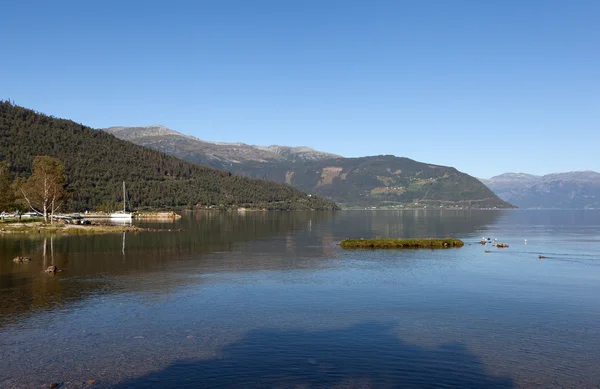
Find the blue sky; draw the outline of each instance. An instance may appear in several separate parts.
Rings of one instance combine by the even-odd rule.
[[[96,128],[112,126],[161,124],[205,140],[261,144],[305,145],[350,157],[368,155],[393,154],[431,163],[453,166],[476,177],[488,177],[508,171],[538,174],[576,170],[600,170],[600,30],[598,1],[481,1],[477,0],[369,1],[306,0],[124,1],[18,1],[3,3],[0,18],[4,38],[0,39],[0,98],[58,117],[66,117]]]

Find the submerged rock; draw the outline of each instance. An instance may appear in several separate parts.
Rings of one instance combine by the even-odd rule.
[[[28,262],[32,260],[31,259],[30,257],[26,257],[18,256],[13,259],[13,262],[18,263]]]
[[[46,273],[53,274],[61,271],[60,269],[53,265],[50,265],[45,271]]]

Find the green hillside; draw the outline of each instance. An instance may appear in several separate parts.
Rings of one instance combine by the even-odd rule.
[[[118,139],[111,135],[68,120],[54,118],[7,102],[0,102],[0,161],[9,162],[12,178],[31,176],[32,161],[35,156],[46,155],[57,158],[63,162],[66,168],[69,197],[68,210],[81,211],[88,209],[117,207],[122,200],[121,183],[126,181],[130,206],[134,209],[186,207],[190,206],[241,207],[287,210],[314,209],[337,209],[336,204],[315,196],[311,196],[286,185],[232,175],[231,173],[197,165]]]
[[[216,143],[203,141],[161,126],[140,127],[113,127],[104,130],[122,139],[169,154],[188,161],[231,171],[235,174],[287,184],[304,191],[320,195],[346,207],[420,207],[433,206],[479,208],[508,208],[513,206],[502,200],[475,178],[450,167],[429,164],[390,155],[355,158],[345,158],[305,147],[295,148],[280,146],[252,146],[241,143]],[[285,152],[301,148],[305,153],[297,154]]]
[[[256,162],[240,164],[232,170],[237,174],[286,183],[295,187],[334,200],[338,203],[348,207],[361,206],[381,206],[385,207],[408,206],[434,206],[480,208],[509,208],[513,206],[502,200],[478,180],[451,167],[433,165],[412,160],[408,158],[384,155],[358,158],[339,158],[326,160],[284,164],[267,162],[263,163]]]

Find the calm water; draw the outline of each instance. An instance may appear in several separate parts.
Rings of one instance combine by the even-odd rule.
[[[174,224],[151,224],[157,228],[185,230],[93,236],[49,237],[0,235],[0,388],[41,388],[55,382],[67,388],[85,387],[87,380],[96,380],[95,388],[591,388],[600,388],[600,211],[422,211],[348,211],[333,213],[189,213]],[[461,249],[398,251],[344,251],[335,244],[345,237],[457,237],[468,243]],[[475,243],[486,235],[511,246],[505,250]],[[66,270],[54,276],[43,274],[42,270],[51,263]],[[13,256],[31,255],[32,263],[13,264]]]

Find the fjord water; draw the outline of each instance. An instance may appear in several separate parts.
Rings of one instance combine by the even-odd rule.
[[[600,388],[600,211],[489,211],[409,210],[393,211],[186,213],[181,220],[167,224],[144,224],[163,231],[91,236],[0,236],[0,388],[40,388],[56,382],[65,387],[86,387],[92,379],[97,388],[511,388]],[[335,244],[344,238],[456,236],[467,242],[463,248],[440,250],[343,250]],[[477,244],[483,235],[510,245],[505,249]],[[42,272],[51,263],[65,270],[53,277]],[[15,264],[11,259],[19,254],[33,257],[31,263]]]

